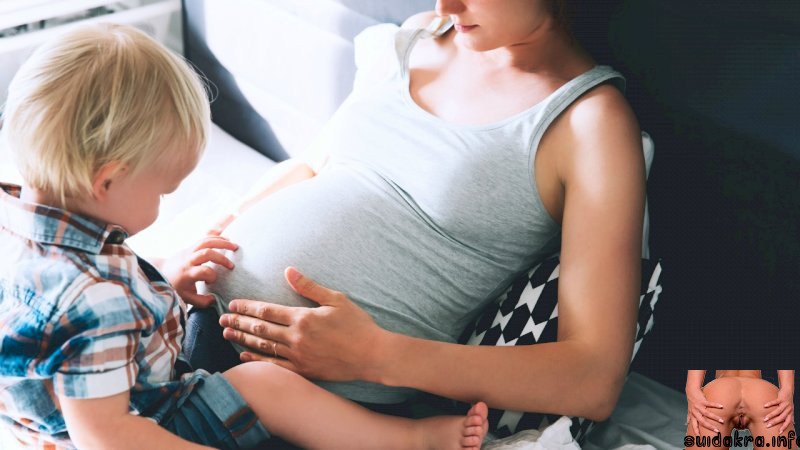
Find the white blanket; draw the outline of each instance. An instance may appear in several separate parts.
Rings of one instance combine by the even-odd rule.
[[[588,435],[583,450],[629,450],[682,449],[685,432],[686,400],[685,395],[634,372],[629,375],[615,411],[609,419],[595,425]],[[483,450],[571,450],[580,448],[572,438],[569,430],[570,422],[565,416],[542,431],[534,430],[523,431],[503,439],[491,441],[484,444]]]
[[[570,430],[571,421],[566,417],[562,417],[542,431],[536,430],[525,430],[505,438],[489,442],[482,447],[485,450],[580,450],[580,448],[573,439]]]

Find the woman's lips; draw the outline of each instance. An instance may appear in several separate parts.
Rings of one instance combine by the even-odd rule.
[[[477,25],[465,25],[455,24],[455,27],[457,31],[462,33],[467,32],[477,27]]]

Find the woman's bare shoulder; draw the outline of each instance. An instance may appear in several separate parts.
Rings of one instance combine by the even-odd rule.
[[[592,173],[597,180],[605,179],[606,175],[624,173],[631,177],[644,179],[644,159],[641,132],[634,112],[620,91],[612,85],[604,84],[589,91],[573,103],[551,126],[550,146],[563,149],[554,153],[559,174],[563,182],[578,181],[586,181],[586,173]],[[605,173],[608,169],[612,173]]]
[[[624,132],[639,131],[638,122],[632,109],[622,93],[617,88],[610,84],[603,84],[589,91],[576,101],[566,112],[571,118],[571,123],[577,125],[577,129],[587,132],[612,131]]]
[[[578,152],[596,152],[598,148],[602,150],[606,156],[626,158],[634,157],[638,160],[641,155],[642,149],[641,132],[634,112],[622,93],[615,87],[609,84],[603,84],[587,92],[565,111],[561,121],[563,132],[568,134],[570,139],[576,144],[572,147]]]

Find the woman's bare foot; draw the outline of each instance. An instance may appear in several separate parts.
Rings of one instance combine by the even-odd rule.
[[[457,449],[479,450],[488,430],[488,406],[482,402],[477,402],[468,412],[466,416],[442,416],[429,418],[418,421],[423,442],[423,448],[441,450]]]

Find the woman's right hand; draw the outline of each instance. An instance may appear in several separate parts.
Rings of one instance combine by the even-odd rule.
[[[712,402],[707,400],[701,388],[687,389],[688,412],[686,424],[691,424],[695,432],[696,437],[700,435],[700,426],[716,433],[719,433],[719,429],[709,419],[722,423],[724,422],[721,417],[711,412],[706,408],[723,408],[722,404]]]

